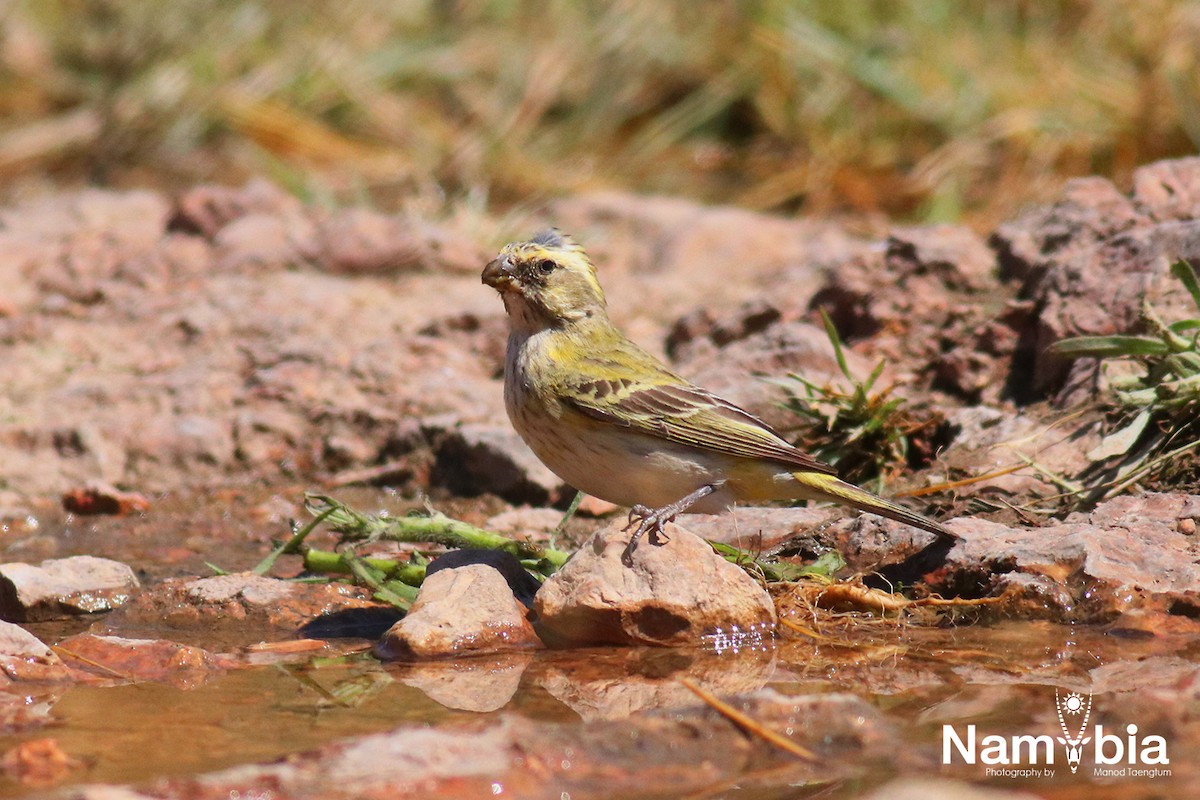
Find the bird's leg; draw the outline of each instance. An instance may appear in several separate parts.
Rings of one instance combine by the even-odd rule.
[[[657,545],[661,544],[660,539],[663,534],[663,526],[674,519],[677,515],[684,512],[697,502],[716,491],[724,482],[720,481],[702,486],[679,500],[657,509],[652,509],[643,505],[635,505],[630,509],[626,531],[637,525],[622,555],[622,561],[625,566],[632,566],[632,555],[641,537],[648,534],[650,543]]]

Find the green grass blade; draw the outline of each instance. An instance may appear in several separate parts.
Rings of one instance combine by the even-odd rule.
[[[1171,273],[1184,284],[1196,305],[1200,309],[1200,282],[1195,271],[1189,262],[1181,259],[1175,262],[1171,267]]]
[[[1115,336],[1088,336],[1071,338],[1058,341],[1051,345],[1049,350],[1059,355],[1070,357],[1097,357],[1102,358],[1128,356],[1162,355],[1168,352],[1166,344],[1160,339],[1138,336],[1113,335]]]
[[[834,350],[835,358],[839,368],[847,380],[853,382],[853,378],[848,368],[839,335],[831,319],[823,308],[820,312],[823,325]]]

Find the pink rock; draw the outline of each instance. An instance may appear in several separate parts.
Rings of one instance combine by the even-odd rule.
[[[0,565],[0,616],[11,621],[27,621],[55,619],[73,615],[108,611],[127,603],[140,586],[131,568],[121,562],[90,556],[73,556],[43,561],[39,566],[18,562]]]
[[[391,274],[416,270],[464,272],[468,269],[475,272],[487,259],[485,253],[474,243],[437,226],[402,216],[384,214],[366,209],[348,209],[318,219],[311,257],[314,262],[331,273],[355,275]]]
[[[438,571],[427,577],[416,600],[406,616],[387,632],[377,648],[377,653],[385,659],[430,658],[541,647],[541,643],[526,617],[526,609],[515,597],[507,582],[495,568],[480,563]]]
[[[1053,204],[1032,209],[1018,218],[999,225],[988,241],[996,252],[1002,279],[1024,281],[1038,277],[1053,260],[1063,258],[1079,247],[1089,247],[1106,238],[1150,222],[1111,182],[1101,176],[1068,180],[1059,199]]]
[[[704,540],[675,524],[666,526],[667,542],[657,546],[644,540],[635,551],[631,568],[622,564],[622,554],[629,540],[623,519],[593,535],[558,573],[548,579],[534,601],[541,627],[559,644],[644,644],[670,646],[700,645],[706,636],[734,632],[771,638],[776,620],[773,602],[765,590],[746,572],[717,555]]]
[[[1076,622],[1109,621],[1132,610],[1160,611],[1192,618],[1200,614],[1200,567],[1196,561],[1194,539],[1177,531],[1177,521],[1195,514],[1195,495],[1148,493],[1137,497],[1120,497],[1102,504],[1092,512],[1072,514],[1062,523],[1034,529],[1012,528],[985,520],[960,518],[950,525],[961,537],[947,555],[945,564],[924,577],[929,588],[946,596],[966,593],[982,595],[1008,592],[1006,610],[1026,618]]]
[[[507,424],[469,424],[456,427],[449,431],[437,449],[432,481],[460,495],[474,496],[487,491],[514,503],[541,505],[552,503],[563,494],[564,483],[538,459],[514,430]]]
[[[59,658],[46,644],[20,626],[7,622],[0,622],[0,684],[12,681],[55,681],[66,680],[70,677],[68,671]]]
[[[137,639],[84,633],[64,640],[59,645],[68,656],[69,667],[91,678],[104,680],[123,679],[134,681],[160,681],[187,688],[199,685],[211,674],[233,664],[231,659],[223,659],[203,649],[165,640]],[[79,660],[71,661],[70,656],[78,656]]]
[[[297,210],[302,206],[298,200],[265,179],[254,178],[241,187],[230,187],[215,185],[201,185],[185,191],[177,200],[173,225],[178,228],[197,231],[210,240],[224,227],[233,221],[250,213],[276,214]]]
[[[1200,217],[1200,156],[1155,162],[1137,169],[1133,177],[1133,198],[1140,208],[1157,220],[1188,220]]]
[[[890,266],[901,274],[928,273],[938,275],[947,286],[954,289],[986,289],[995,282],[997,265],[995,254],[977,234],[967,227],[954,225],[932,225],[926,226],[899,227],[892,230],[887,241],[887,260]]]
[[[192,638],[191,633],[202,633],[206,642],[219,629],[226,641],[252,643],[268,636],[277,636],[280,629],[293,632],[307,623],[340,612],[368,613],[383,606],[371,600],[369,590],[345,584],[303,584],[246,573],[200,578],[174,578],[148,587],[130,604],[105,620],[110,631],[139,630],[151,624],[156,630],[176,629],[182,638]],[[329,625],[329,635],[335,635],[337,625]]]
[[[220,229],[215,238],[218,268],[223,271],[235,271],[258,268],[279,268],[294,265],[305,261],[305,251],[316,231],[307,217],[297,211],[289,214],[274,214],[255,212],[238,217]]]

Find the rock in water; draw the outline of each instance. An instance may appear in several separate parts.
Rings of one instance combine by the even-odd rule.
[[[541,643],[526,617],[526,609],[516,598],[504,576],[493,566],[477,563],[435,572],[427,576],[409,613],[386,633],[377,648],[377,653],[384,659],[419,659],[540,647]]]
[[[14,562],[0,566],[0,617],[8,621],[24,622],[57,619],[80,614],[104,612],[124,605],[139,588],[139,582],[129,566],[113,560],[82,555],[44,561],[39,565]]]
[[[634,552],[632,567],[626,567],[620,559],[630,537],[622,520],[594,534],[559,572],[546,582],[534,600],[544,638],[549,637],[557,644],[631,644],[671,646],[699,645],[715,634],[736,647],[740,640],[748,647],[772,635],[776,619],[774,605],[766,591],[747,573],[715,553],[707,542],[674,523],[666,527],[667,543],[655,546],[644,539]]]

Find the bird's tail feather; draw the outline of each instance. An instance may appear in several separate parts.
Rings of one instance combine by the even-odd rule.
[[[795,479],[807,488],[805,494],[808,499],[832,501],[901,522],[945,537],[960,538],[956,534],[940,524],[904,507],[875,495],[851,484],[845,482],[832,475],[809,472],[794,473]]]

